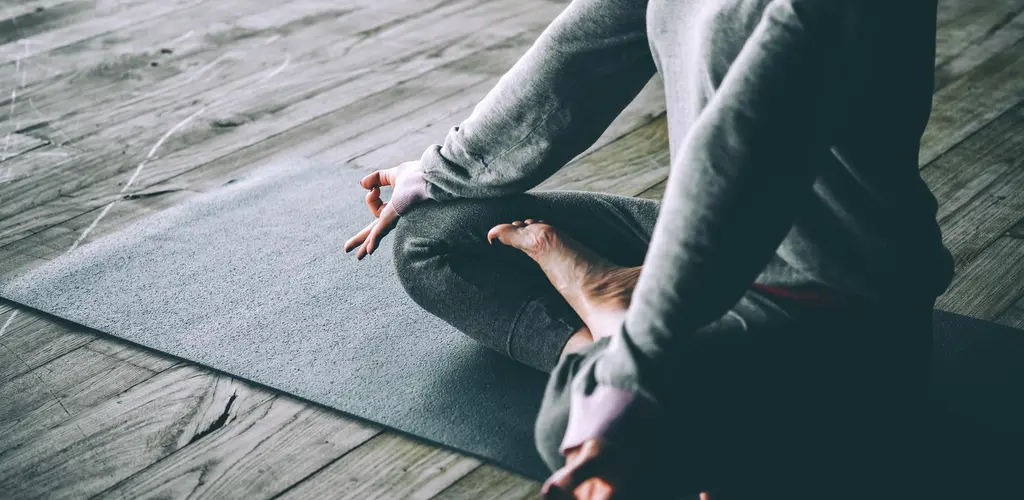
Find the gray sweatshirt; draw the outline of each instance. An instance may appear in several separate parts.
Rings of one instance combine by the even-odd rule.
[[[622,331],[594,353],[575,378],[569,422],[562,449],[599,435],[658,402],[657,388],[644,382],[669,353],[685,348],[691,332],[725,314],[754,282],[782,288],[827,287],[854,298],[872,301],[929,300],[942,293],[952,280],[953,264],[936,222],[937,202],[917,171],[920,139],[930,114],[935,44],[936,0],[905,2],[854,0],[574,0],[463,122],[422,155],[423,178],[399,205],[402,209],[422,199],[487,198],[522,192],[533,187],[588,148],[658,70],[665,82],[671,153],[671,174],[643,270]],[[537,425],[545,423],[545,412],[560,412],[547,400]]]

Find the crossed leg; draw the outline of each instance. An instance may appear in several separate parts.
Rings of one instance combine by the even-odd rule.
[[[597,338],[612,334],[624,315],[644,257],[660,204],[654,201],[585,192],[546,192],[484,200],[457,200],[452,202],[423,204],[404,216],[395,231],[394,259],[400,280],[412,299],[427,310],[479,342],[514,359],[544,371],[550,371],[564,352],[575,351]],[[525,213],[535,217],[527,222],[507,223],[521,218]]]

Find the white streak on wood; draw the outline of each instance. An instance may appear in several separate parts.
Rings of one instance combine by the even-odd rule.
[[[12,323],[19,311],[16,309],[14,309],[5,322],[0,328],[0,337],[2,337],[11,323]]]
[[[269,80],[282,72],[289,66],[291,59],[290,54],[286,54],[286,58],[282,65],[269,74],[262,78],[258,83],[263,83]]]
[[[189,38],[195,34],[195,30],[190,30],[190,31],[175,39],[167,43],[168,47],[178,43],[183,41]]]
[[[204,112],[207,108],[202,108],[177,124],[165,133],[149,151],[147,155],[142,162],[138,165],[133,174],[120,190],[118,194],[122,196],[135,181],[144,168],[167,139],[194,119]],[[65,253],[73,251],[89,234],[107,214],[120,198],[119,196],[106,205],[97,217],[81,234],[72,245]]]
[[[185,82],[186,85],[193,82],[220,62],[231,55],[230,51],[216,58],[212,61],[199,69],[188,78]]]
[[[36,106],[30,97],[28,100],[30,106],[37,114],[41,118],[49,124],[51,128],[52,128],[63,136],[66,142],[57,145],[59,146],[70,144],[72,141],[70,137],[66,134],[62,128],[57,127],[55,121],[50,119],[47,115],[43,114]]]

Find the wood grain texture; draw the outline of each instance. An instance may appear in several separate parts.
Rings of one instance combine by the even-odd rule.
[[[41,366],[21,374],[0,386],[0,400],[8,402],[0,408],[0,422],[14,421],[20,415],[28,413],[52,399],[57,399],[68,413],[78,412],[83,406],[88,406],[90,399],[86,393],[89,389],[89,380],[100,375],[129,379],[126,384],[130,386],[136,382],[153,375],[151,371],[129,364],[109,362],[102,354],[83,349],[76,349]]]
[[[1024,62],[1024,40],[988,60],[953,83],[940,90],[934,95],[931,117],[923,136],[919,160],[922,165],[928,163],[1006,111],[1024,101]]]
[[[22,375],[0,387],[0,392],[8,403],[0,412],[0,454],[7,453],[44,432],[72,419],[89,409],[154,376],[155,372],[135,365],[122,362],[85,349],[80,348]],[[9,394],[19,390],[25,393],[20,396]]]
[[[1000,236],[1024,215],[1024,197],[1020,196],[1024,189],[1024,134],[1019,133],[1024,126],[1024,105],[1018,105],[922,169],[922,176],[939,202],[938,220],[944,234],[944,240],[954,256],[958,269],[971,260],[982,250]]]
[[[1024,294],[1024,240],[1010,237],[1001,237],[990,245],[958,273],[949,289],[937,302],[936,308],[978,318],[992,320],[1008,309]]]
[[[0,316],[0,326],[6,325],[0,338],[0,386],[18,377],[87,344],[96,338],[94,334],[83,328],[16,306],[8,301],[2,301],[8,310]]]
[[[211,376],[205,371],[190,367],[177,367],[161,373],[47,431],[39,433],[20,446],[0,453],[0,489],[17,498],[81,498],[93,495],[215,430],[271,398],[271,394],[223,376]]]
[[[996,317],[995,322],[1016,328],[1024,329],[1024,293],[1018,297],[1014,303]],[[1006,232],[1005,237],[1020,240],[1024,240],[1024,218],[1023,218]]]
[[[21,155],[43,147],[49,144],[47,141],[10,131],[0,138],[0,184],[10,182],[13,178],[17,177],[17,173],[13,169],[2,163]],[[0,198],[1,203],[4,198]]]
[[[168,15],[178,10],[200,4],[203,0],[171,0],[153,3],[146,0],[129,0],[109,1],[78,0],[53,4],[51,8],[32,12],[19,17],[16,22],[12,21],[0,39],[0,61],[14,61],[28,54],[44,53],[78,41],[120,29],[146,20]],[[26,44],[21,42],[27,39],[31,41],[26,52]]]
[[[537,188],[539,190],[559,189],[564,190],[582,190],[604,192],[622,195],[633,196],[645,190],[666,178],[670,166],[666,117],[662,115],[593,153],[565,167]]]
[[[160,170],[162,162],[195,166],[235,151],[405,81],[415,82],[417,77],[517,33],[521,28],[514,15],[539,15],[530,3],[516,4],[511,20],[501,23],[510,8],[498,1],[468,8],[469,0],[461,0],[409,18],[403,23],[393,23],[372,37],[389,37],[365,50],[352,50],[355,36],[318,37],[304,43],[285,36],[260,49],[261,58],[271,56],[280,69],[291,51],[309,53],[310,57],[294,55],[288,69],[278,74],[249,63],[227,64],[210,80],[201,79],[135,98],[123,105],[97,113],[90,113],[63,127],[79,147],[97,153],[80,158],[74,170],[62,169],[28,184],[11,186],[18,194],[0,212],[26,209],[134,169],[149,148],[170,128],[200,111],[203,116],[191,127],[184,128],[162,144],[161,156],[145,169],[149,171]],[[466,32],[438,29],[439,21],[460,11]],[[140,144],[130,154],[119,144]],[[460,83],[453,80],[446,88],[458,87]],[[318,50],[302,49],[306,45],[318,46]]]
[[[446,35],[439,43],[400,58],[393,49],[385,56],[373,53],[356,58],[351,64],[364,65],[371,61],[383,66],[378,74],[319,64],[307,65],[311,70],[290,72],[286,78],[275,78],[254,87],[260,74],[212,89],[196,104],[176,98],[159,96],[168,102],[163,125],[153,124],[151,113],[108,127],[96,135],[102,144],[136,143],[140,133],[154,141],[172,124],[204,108],[207,116],[181,131],[162,145],[162,155],[147,164],[139,179],[139,186],[145,186],[149,175],[172,176],[284,132],[305,122],[405,82],[415,85],[418,77],[515,36],[525,19],[490,19],[486,17],[504,15],[504,10],[484,11],[484,5],[478,15],[466,18],[490,29],[470,33],[466,36]],[[0,222],[0,245],[14,241],[45,227],[105,204],[119,189],[115,183],[102,184],[96,197],[57,199],[58,194],[71,192],[136,168],[138,163],[125,161],[125,151],[119,148],[81,158],[73,175],[50,175],[17,191],[20,212]],[[459,81],[480,79],[469,69],[458,71],[454,68],[451,81],[437,89],[423,88],[427,93],[459,88]],[[217,124],[238,121],[224,116],[248,116],[249,121],[238,122],[238,126],[223,127]],[[31,208],[52,199],[54,204],[38,210]],[[537,9],[519,15],[539,16]],[[240,108],[246,105],[255,106],[242,114]],[[161,106],[148,100],[146,106]],[[355,78],[354,73],[364,74],[365,78]]]
[[[105,491],[100,495],[127,498],[270,498],[331,463],[382,431],[378,428],[354,421],[341,419],[336,414],[280,395],[237,417],[236,421],[174,454],[159,461]]]
[[[183,362],[172,357],[141,346],[135,345],[123,340],[103,334],[99,334],[96,339],[86,344],[83,348],[117,360],[121,362],[137,366],[156,372],[163,371]]]
[[[1024,37],[1024,18],[1020,17],[1024,9],[1024,0],[982,0],[969,3],[969,7],[958,16],[952,18],[945,22],[940,21],[936,39],[936,88],[941,88],[985,61],[1011,47]],[[944,17],[944,11],[953,10],[957,7],[949,2],[940,2],[940,19]]]
[[[427,499],[442,491],[461,477],[478,467],[480,462],[474,459],[390,433],[386,433],[374,438],[286,492],[280,498],[289,500],[311,498],[360,499],[390,499],[394,498]]]
[[[483,465],[468,474],[433,498],[439,500],[524,500],[540,498],[539,493],[541,484],[490,465]]]

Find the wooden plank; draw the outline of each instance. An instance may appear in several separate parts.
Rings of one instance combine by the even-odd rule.
[[[12,22],[7,37],[0,37],[0,60],[14,61],[28,54],[40,54],[89,38],[121,29],[146,20],[168,15],[176,11],[201,3],[206,0],[170,0],[162,2],[151,2],[147,0],[125,0],[111,1],[78,0],[71,2],[62,2],[40,12],[32,12],[19,19],[17,25]],[[22,42],[29,39],[28,44]]]
[[[1024,71],[1024,42],[1019,42],[1011,48],[988,60],[960,79],[937,92],[934,97],[932,111],[929,123],[923,135],[921,151],[919,157],[920,164],[927,164],[943,153],[975,132],[1006,111],[1024,101],[1024,78],[1019,77]]]
[[[1024,240],[1003,236],[994,242],[958,273],[949,289],[937,302],[936,308],[982,319],[994,319],[1013,305],[1018,297],[1024,295]]]
[[[390,433],[386,433],[378,436],[352,451],[281,495],[281,499],[328,498],[339,499],[361,499],[428,498],[442,491],[461,477],[479,466],[480,461],[429,445],[424,444]]]
[[[0,142],[0,163],[45,146],[49,144],[47,141],[17,133],[10,131],[4,135]],[[0,165],[0,184],[10,181],[14,176],[12,171],[4,168],[4,165]]]
[[[51,165],[71,162],[78,153],[73,147],[57,146],[44,140],[20,134],[11,134],[12,138],[17,136],[20,143],[17,150],[12,146],[6,153],[0,154],[0,204],[7,202],[13,190],[8,189],[5,185],[12,184],[16,181],[35,175],[41,165]]]
[[[664,195],[665,190],[667,186],[667,178],[637,194],[636,197],[655,200],[661,200]]]
[[[1024,294],[1021,294],[1007,309],[998,315],[994,320],[998,323],[1020,329],[1024,329]],[[1020,241],[1024,241],[1024,217],[1005,233],[1004,237]]]
[[[233,422],[238,414],[243,414],[271,399],[273,394],[221,375],[213,375],[205,370],[184,366],[165,371],[45,432],[40,433],[19,447],[0,453],[0,491],[17,498],[43,497],[56,499],[89,497],[126,478],[156,461]]]
[[[1018,194],[1024,191],[1024,134],[1019,133],[1024,126],[1024,105],[1018,105],[922,169],[922,176],[940,204],[937,218],[943,231],[945,243],[954,255],[958,269],[973,258],[1024,215],[1024,199]]]
[[[4,384],[25,373],[33,370],[83,346],[95,339],[95,335],[70,323],[54,320],[39,313],[23,308],[15,307],[9,302],[3,301],[10,311],[0,317],[0,325],[6,325],[0,339],[0,384]]]
[[[974,11],[977,15],[969,16],[962,16],[954,26],[947,26],[937,32],[936,79],[936,89],[942,88],[994,56],[1017,44],[1024,36],[1024,1],[1018,0],[1011,1],[1001,0],[996,2],[981,2],[985,8]]]
[[[0,23],[0,46],[4,45],[40,34],[59,26],[83,18],[87,12],[91,12],[95,8],[94,2],[81,1],[52,4],[49,9],[38,10],[34,8],[28,9],[23,8],[18,10],[16,15],[6,16]]]
[[[10,276],[18,274],[21,270],[33,268],[45,262],[45,260],[35,256],[6,248],[0,248],[0,277]],[[0,373],[2,373],[3,369],[0,369]]]
[[[486,17],[502,12],[480,11],[475,22],[489,27],[487,31],[474,32],[442,44],[447,47],[440,57],[423,59],[432,52],[426,49],[416,52],[419,56],[389,57],[395,62],[360,78],[351,77],[353,72],[344,68],[324,70],[324,65],[313,66],[318,74],[302,73],[287,74],[287,78],[272,79],[256,90],[252,87],[259,80],[259,75],[214,91],[217,95],[206,95],[203,100],[210,99],[209,113],[213,119],[209,126],[193,127],[182,130],[162,146],[167,152],[163,158],[154,159],[146,171],[164,170],[163,161],[175,163],[171,168],[191,167],[217,158],[280,133],[333,110],[394,86],[396,82],[413,81],[440,67],[492,45],[499,44],[521,27],[522,19],[514,18],[497,22]],[[40,182],[31,183],[18,193],[25,202],[5,210],[17,211],[57,195],[95,183],[137,166],[124,160],[123,151],[87,156],[76,166],[81,170],[75,175],[47,176]],[[142,133],[157,136],[169,125],[154,128],[152,113],[114,126],[89,139],[119,144]],[[244,114],[255,120],[238,127],[222,127],[217,125],[217,110],[237,109],[241,105],[255,106]],[[182,102],[180,98],[160,97],[168,103],[167,120],[171,123],[195,112],[200,106]],[[20,215],[6,220],[2,245],[24,235],[11,227],[23,226]],[[360,55],[358,63],[370,63],[369,59],[380,59],[380,54]],[[524,14],[537,16],[537,8]],[[348,82],[332,88],[339,80]],[[190,147],[200,143],[205,145],[201,148]]]
[[[35,234],[19,242],[18,248],[22,251],[47,259],[52,259],[66,252],[77,242],[81,245],[103,237],[145,217],[175,205],[195,195],[196,193],[181,189],[149,191],[114,198],[115,203],[104,213],[105,207],[101,207]]]
[[[108,110],[113,106],[123,106],[151,92],[173,92],[174,86],[160,86],[165,82],[183,83],[211,77],[233,63],[247,64],[254,72],[266,69],[276,56],[284,57],[284,50],[297,57],[316,50],[325,39],[338,41],[338,33],[349,33],[376,22],[390,20],[395,16],[384,9],[359,16],[349,16],[365,4],[364,0],[348,2],[344,6],[325,0],[302,0],[272,4],[260,0],[236,0],[232,2],[211,2],[176,12],[174,23],[158,17],[115,32],[86,39],[54,51],[28,57],[22,62],[23,78],[14,107],[10,96],[1,96],[0,107],[11,110],[11,120],[19,120],[36,133],[53,138],[66,135],[75,128],[76,114],[88,109]],[[58,122],[71,122],[66,131],[57,127]]]
[[[60,424],[145,380],[155,375],[153,371],[108,357],[82,348],[70,353],[19,377],[0,387],[8,404],[0,408],[0,453],[4,453],[14,449],[41,433]]]
[[[1020,329],[1024,329],[1024,300],[1019,300],[998,316],[995,320],[997,323]]]
[[[961,18],[971,15],[971,11],[983,11],[991,8],[1004,0],[938,0],[937,25],[940,32],[946,31],[950,29],[956,29],[954,24]]]
[[[206,437],[161,460],[102,492],[102,497],[135,498],[270,498],[329,464],[379,433],[381,429],[341,417],[333,412],[285,397],[277,397],[242,415],[230,426],[217,430]]]
[[[142,346],[136,345],[115,337],[99,334],[97,338],[82,348],[102,354],[107,357],[157,372],[163,371],[181,363],[179,359],[149,349]]]
[[[9,20],[16,19],[28,14],[39,12],[49,9],[64,3],[68,3],[74,0],[6,0],[0,3],[0,21],[5,23]]]
[[[157,210],[192,196],[186,189],[208,189],[210,183],[220,185],[240,170],[248,170],[266,161],[279,147],[286,148],[288,154],[311,154],[318,148],[356,137],[365,144],[375,136],[367,135],[375,130],[389,135],[403,129],[392,124],[417,121],[405,115],[419,110],[418,116],[424,116],[423,108],[432,104],[408,97],[425,95],[420,91],[426,85],[438,84],[434,91],[442,89],[445,82],[458,84],[466,79],[446,73],[435,73],[410,86],[399,85],[385,92],[377,99],[363,100],[305,124],[293,133],[284,134],[224,158],[217,166],[235,167],[215,180],[200,176],[200,187],[186,179],[179,179],[174,184],[158,186],[142,193],[163,193],[158,196],[138,197],[130,202],[118,202],[105,218],[102,226],[95,226],[85,242],[100,237],[119,224],[106,224],[108,219],[116,219],[122,216],[136,218],[142,214],[131,215],[135,206],[147,208],[155,204]],[[92,211],[59,223],[26,239],[24,244],[33,244],[36,256],[51,257],[54,253],[67,249],[96,218],[101,203],[119,199],[115,193],[94,201],[97,206]],[[48,215],[58,220],[67,219],[66,198],[62,198],[55,204],[46,205],[45,210],[55,210]],[[480,85],[467,91],[456,85],[445,91],[452,95],[483,94],[485,87]],[[31,210],[15,217],[33,224],[43,220],[36,211]],[[109,192],[112,188],[97,186],[97,192]],[[512,60],[513,51],[505,50],[506,60]],[[42,246],[52,249],[51,253],[43,253],[38,249]],[[428,108],[428,112],[446,109],[442,106]],[[490,77],[481,75],[470,80],[480,81]],[[356,118],[370,114],[365,121]],[[219,169],[203,169],[220,173]],[[23,227],[18,230],[28,232]]]
[[[437,500],[461,500],[465,499],[486,500],[523,500],[539,498],[541,484],[518,475],[490,465],[482,465],[450,486],[433,498]]]
[[[565,190],[584,190],[626,195],[636,195],[666,178],[670,165],[666,116],[662,116],[572,164],[568,165],[536,188],[540,190],[560,189]]]
[[[447,65],[413,82],[403,82],[367,98],[306,122],[299,126],[217,159],[177,174],[172,171],[161,170],[153,174],[152,180],[159,180],[166,175],[174,175],[163,182],[153,185],[151,189],[185,188],[202,191],[216,187],[245,171],[284,157],[299,156],[322,162],[345,163],[351,168],[371,169],[381,165],[382,156],[409,158],[418,157],[429,143],[412,140],[424,129],[448,129],[456,120],[455,116],[466,113],[483,97],[504,70],[514,62],[528,46],[528,37],[516,37],[492,51],[488,50],[458,61],[451,66],[472,65],[479,76],[469,80],[470,86],[448,86],[444,83],[466,81],[465,77],[450,73]]]
[[[24,119],[34,120],[36,124],[23,130],[45,137],[72,141],[79,148],[96,154],[80,155],[74,164],[56,163],[35,172],[45,180],[30,179],[5,187],[12,193],[0,211],[0,218],[15,213],[24,206],[44,202],[79,187],[80,183],[60,181],[88,177],[91,166],[103,163],[120,165],[125,170],[132,168],[167,129],[179,120],[199,109],[185,96],[196,96],[211,91],[232,95],[236,101],[250,96],[254,85],[281,68],[303,76],[295,68],[321,68],[325,64],[311,64],[310,57],[323,62],[318,49],[335,41],[335,51],[342,51],[347,40],[344,36],[329,36],[333,32],[350,32],[356,29],[351,23],[372,22],[384,14],[349,19],[344,16],[313,16],[327,21],[266,43],[273,31],[265,26],[267,18],[286,23],[275,27],[284,31],[290,27],[289,21],[308,24],[301,12],[292,12],[287,16],[280,12],[257,13],[250,18],[238,21],[218,32],[205,33],[212,40],[220,40],[223,46],[178,60],[174,66],[166,65],[159,70],[160,75],[143,79],[144,87],[137,87],[136,78],[124,78],[122,72],[89,71],[87,79],[72,75],[64,79],[67,84],[63,89],[41,88],[40,102],[33,101],[33,95],[21,96],[22,106],[12,107]],[[211,108],[211,134],[230,128],[226,124],[232,120],[250,120],[255,117],[239,118],[233,111],[217,117]],[[133,119],[138,119],[120,130],[121,136],[96,135],[97,131],[109,132],[112,125]],[[152,116],[183,111],[183,115],[167,124],[155,124]],[[231,100],[213,95],[208,97],[223,107],[231,107]],[[106,97],[98,101],[81,95],[91,89]],[[228,83],[249,77],[244,85],[227,89]],[[303,95],[285,93],[283,99],[299,99]],[[127,155],[132,145],[141,150],[131,157]],[[314,79],[306,83],[313,86],[323,83],[322,79]],[[397,14],[388,14],[382,21],[392,20]],[[289,67],[283,68],[281,62],[292,60]],[[253,101],[268,104],[267,99]],[[57,189],[39,189],[57,185]]]
[[[98,353],[82,349],[77,349],[69,353],[39,367],[23,373],[0,385],[0,400],[8,402],[0,408],[0,422],[11,421],[37,408],[52,398],[58,399],[69,412],[77,410],[72,401],[66,402],[60,400],[80,395],[89,388],[83,382],[103,372],[109,372],[114,368],[128,367],[128,371],[118,372],[120,376],[127,378],[152,376],[153,372],[142,368],[120,363],[111,363],[108,357]]]

